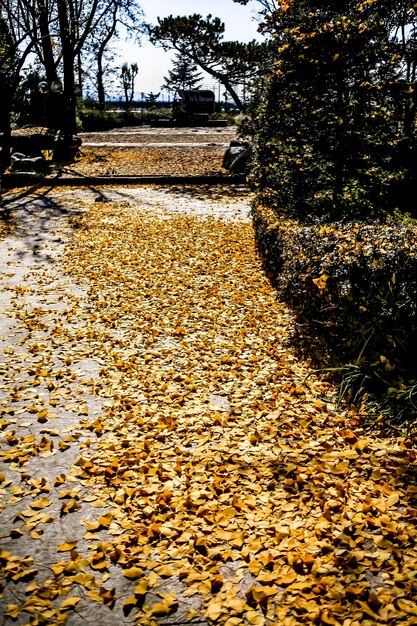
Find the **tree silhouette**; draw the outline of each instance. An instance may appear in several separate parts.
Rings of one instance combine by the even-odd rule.
[[[202,75],[198,70],[197,65],[187,57],[177,52],[173,61],[173,69],[168,72],[168,76],[164,78],[164,83],[161,88],[176,93],[181,90],[189,89],[189,90],[201,88]]]
[[[223,41],[223,37],[225,26],[218,17],[214,17],[210,14],[205,18],[198,14],[187,16],[169,16],[162,19],[158,17],[158,26],[147,26],[151,42],[160,46],[165,50],[174,50],[189,60],[222,84],[230,95],[237,108],[241,110],[244,105],[237,92],[236,86],[245,83],[256,75],[259,68],[265,62],[265,47],[255,41],[244,43],[237,41]]]
[[[124,93],[126,109],[133,102],[134,93],[135,79],[138,73],[138,66],[136,63],[130,64],[130,66],[126,63],[124,63],[121,68],[121,81]]]

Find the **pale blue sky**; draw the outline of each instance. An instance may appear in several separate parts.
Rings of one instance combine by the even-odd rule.
[[[145,21],[151,23],[157,23],[157,17],[165,17],[169,15],[186,15],[198,13],[204,17],[209,13],[221,19],[225,24],[225,39],[245,41],[260,37],[257,32],[256,9],[256,3],[251,3],[246,6],[234,3],[233,0],[142,0],[141,4],[145,14]],[[120,65],[124,62],[137,62],[139,69],[139,73],[136,83],[136,92],[159,92],[165,75],[172,66],[171,59],[173,55],[153,46],[144,38],[142,46],[139,47],[128,42],[118,46],[120,53]],[[210,77],[203,87],[213,89],[213,81]]]

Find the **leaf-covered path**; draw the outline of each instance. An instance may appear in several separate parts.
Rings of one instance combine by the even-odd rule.
[[[139,189],[104,193],[110,201],[95,203],[97,193],[70,191],[23,199],[12,210],[18,224],[14,236],[3,239],[1,345],[1,522],[2,613],[4,624],[156,624],[297,625],[415,624],[417,584],[415,450],[406,438],[382,439],[363,431],[358,417],[334,407],[334,389],[291,349],[288,339],[293,319],[267,282],[255,253],[251,226],[245,212],[250,200],[237,188],[232,193],[189,190]]]

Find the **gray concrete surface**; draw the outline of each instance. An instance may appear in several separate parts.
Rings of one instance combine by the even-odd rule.
[[[13,235],[0,240],[0,552],[4,568],[0,575],[0,584],[4,588],[0,603],[0,624],[60,624],[54,612],[65,598],[61,577],[55,577],[51,568],[70,555],[56,551],[63,542],[77,542],[74,554],[86,555],[91,548],[84,539],[85,529],[81,522],[96,520],[108,510],[89,489],[77,481],[75,463],[81,454],[86,454],[96,435],[82,426],[83,422],[95,420],[103,410],[103,402],[112,402],[111,398],[92,392],[101,365],[90,354],[88,343],[76,340],[77,323],[89,306],[87,287],[73,282],[64,272],[60,262],[61,253],[70,243],[70,220],[77,217],[91,202],[113,200],[134,204],[141,200],[141,208],[166,216],[187,212],[194,215],[210,215],[235,220],[248,220],[249,200],[235,191],[197,190],[145,188],[47,190],[43,193],[8,193],[2,198],[16,226]],[[137,581],[126,580],[118,566],[111,566],[106,574],[95,572],[95,585],[114,594],[115,602],[108,605],[90,600],[86,588],[79,584],[76,595],[82,597],[75,609],[65,613],[67,625],[109,626],[134,623],[133,615],[123,615],[123,600],[132,595]],[[199,607],[202,601],[196,596],[186,599],[173,617],[157,619],[160,624],[183,624],[190,606]],[[28,609],[40,592],[52,597],[46,621],[38,621],[47,612],[39,607]],[[164,581],[163,591],[175,589],[180,599],[183,586],[176,578]],[[29,607],[12,620],[6,616],[13,606]],[[151,606],[158,598],[148,593],[147,601]],[[97,538],[105,541],[106,531],[100,531]],[[8,570],[9,556],[17,567]],[[205,624],[204,619],[186,623]],[[78,321],[70,312],[78,312]]]

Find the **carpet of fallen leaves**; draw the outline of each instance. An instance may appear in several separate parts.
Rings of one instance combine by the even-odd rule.
[[[54,486],[37,481],[32,508],[27,515],[28,528],[14,532],[32,532],[31,517],[45,515],[50,491],[64,487],[65,515],[72,515],[83,499],[106,508],[105,514],[84,521],[84,541],[63,540],[46,583],[34,579],[27,585],[25,610],[32,615],[30,624],[82,623],[76,617],[77,604],[85,597],[110,607],[122,602],[126,618],[143,625],[169,624],[279,625],[316,624],[351,626],[378,624],[416,624],[417,553],[415,455],[412,443],[404,437],[381,439],[362,430],[360,416],[335,408],[333,386],[316,375],[308,362],[300,361],[287,342],[293,318],[268,284],[255,253],[250,223],[149,213],[120,202],[93,203],[84,216],[73,218],[74,235],[64,261],[71,280],[88,286],[88,305],[73,297],[71,304],[46,320],[42,309],[21,316],[31,330],[45,323],[51,338],[47,348],[66,354],[59,376],[50,381],[54,412],[58,412],[73,372],[69,366],[86,357],[100,363],[99,377],[86,383],[90,393],[103,401],[103,410],[94,419],[80,410],[79,437],[66,437],[63,448],[84,442],[69,477],[58,477]],[[36,577],[36,554],[23,559],[3,550],[0,554],[6,585]],[[31,456],[45,451],[37,443],[10,437],[2,447],[1,457],[19,472]],[[120,598],[110,583],[116,569],[132,584],[129,597]],[[7,606],[6,620],[18,619],[22,608],[18,603]],[[52,378],[46,362],[32,373],[35,378]],[[36,408],[37,419],[47,420],[50,407]],[[3,409],[2,427],[8,432],[8,412]]]
[[[71,167],[72,171],[85,176],[130,175],[134,176],[157,175],[191,175],[228,174],[221,168],[225,147],[197,147],[191,148],[183,147],[158,148],[154,147],[120,148],[105,147],[101,148],[89,147],[85,146],[81,150],[80,156]]]

